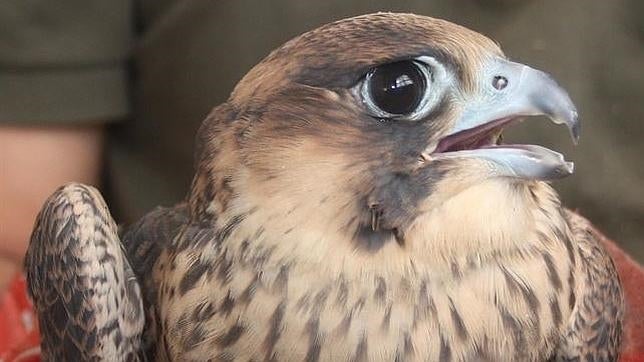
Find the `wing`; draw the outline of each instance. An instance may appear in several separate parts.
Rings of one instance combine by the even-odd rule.
[[[57,190],[46,202],[37,219],[25,260],[28,289],[33,299],[40,325],[42,356],[44,360],[59,361],[84,361],[88,360],[135,361],[140,358],[140,340],[144,325],[144,317],[140,289],[117,235],[117,228],[99,192],[92,187],[79,184],[69,184]]]
[[[573,212],[567,211],[566,217],[576,242],[577,249],[576,264],[577,268],[575,294],[575,304],[569,324],[569,328],[557,352],[555,360],[560,361],[614,361],[618,359],[621,342],[622,324],[624,312],[624,299],[618,274],[612,260],[601,244],[601,235],[597,233],[588,221]]]
[[[159,318],[156,308],[159,281],[155,280],[153,270],[156,263],[164,249],[171,245],[178,231],[188,220],[187,207],[184,203],[172,208],[158,208],[147,214],[138,222],[126,230],[122,237],[124,245],[135,272],[140,281],[142,287],[144,300],[144,307],[146,311],[146,327],[143,340],[143,348],[147,357],[151,360],[158,360],[156,344],[157,340],[157,322]]]

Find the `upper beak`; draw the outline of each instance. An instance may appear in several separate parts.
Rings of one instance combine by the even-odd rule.
[[[458,149],[450,152],[450,146],[481,135],[488,135],[520,117],[545,115],[555,123],[566,125],[575,144],[579,140],[580,124],[578,118],[578,113],[567,92],[558,85],[548,74],[521,64],[501,59],[496,59],[484,69],[478,94],[464,101],[464,109],[448,135],[441,140],[434,153],[434,158],[451,158],[474,157],[486,160],[493,163],[494,176],[505,176],[532,179],[550,179],[563,177],[573,173],[573,162],[566,162],[561,154],[541,146],[527,145],[511,145],[480,144],[471,149]]]

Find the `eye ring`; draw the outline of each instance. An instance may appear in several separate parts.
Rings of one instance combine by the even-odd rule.
[[[433,77],[430,67],[427,63],[416,60],[405,60],[381,65],[371,69],[365,76],[359,90],[360,96],[367,110],[373,117],[381,119],[396,119],[417,120],[424,114],[428,105],[432,87]]]

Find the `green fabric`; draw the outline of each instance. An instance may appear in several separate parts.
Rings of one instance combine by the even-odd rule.
[[[49,122],[55,123],[107,121],[124,117],[129,112],[128,97],[127,61],[133,44],[132,3],[128,0],[5,0],[0,3],[0,122],[27,124]]]
[[[129,102],[126,93],[128,83],[126,71],[122,67],[115,66],[93,69],[76,69],[70,68],[51,70],[0,72],[0,123],[27,124],[51,124],[62,123],[95,122],[121,118],[125,117],[129,111]]]

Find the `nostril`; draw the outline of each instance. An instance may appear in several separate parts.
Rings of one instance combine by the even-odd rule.
[[[500,90],[504,89],[508,85],[508,81],[506,77],[497,75],[497,76],[494,77],[493,80],[492,84],[495,89]]]

